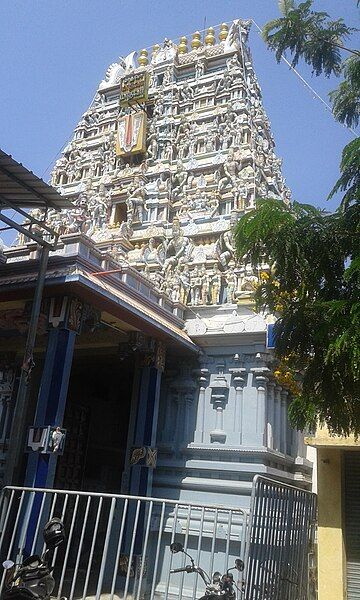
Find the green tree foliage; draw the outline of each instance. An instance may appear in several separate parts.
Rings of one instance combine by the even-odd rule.
[[[344,42],[355,29],[346,26],[342,18],[332,21],[326,12],[316,12],[312,10],[312,0],[307,0],[296,6],[291,0],[282,0],[279,4],[284,16],[271,21],[263,27],[263,38],[271,50],[275,50],[276,61],[280,62],[282,56],[288,49],[292,55],[292,66],[296,66],[301,58],[312,67],[313,71],[317,76],[323,73],[328,77],[332,74],[339,75],[342,68],[342,60],[341,49],[345,49],[360,57],[359,51],[346,48]]]
[[[279,375],[291,391],[293,400],[290,406],[290,418],[297,428],[314,427],[317,421],[325,423],[331,432],[343,435],[360,434],[360,139],[356,138],[344,148],[340,166],[341,176],[331,192],[330,196],[340,191],[344,194],[337,212],[330,214],[309,205],[294,203],[288,206],[278,199],[271,198],[257,201],[256,209],[248,212],[238,222],[235,234],[238,256],[249,262],[258,270],[258,265],[268,265],[259,274],[259,282],[255,292],[256,309],[272,312],[278,316],[275,328],[275,352],[279,360]],[[360,118],[360,53],[345,47],[344,41],[352,32],[341,19],[334,21],[325,13],[312,11],[312,1],[308,0],[296,6],[293,0],[281,0],[279,4],[283,16],[267,24],[263,31],[263,37],[279,61],[284,52],[290,51],[294,67],[301,58],[311,66],[316,75],[342,74],[344,78],[337,89],[330,94],[335,118],[348,126],[357,126]],[[343,61],[342,56],[346,51],[352,55]]]

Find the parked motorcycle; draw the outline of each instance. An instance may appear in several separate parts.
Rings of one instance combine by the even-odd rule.
[[[222,575],[219,571],[214,572],[211,579],[209,576],[200,566],[196,565],[193,559],[184,549],[181,543],[177,542],[173,542],[170,546],[170,551],[174,554],[180,552],[184,553],[189,558],[191,563],[181,568],[173,569],[169,573],[177,573],[182,572],[199,574],[205,584],[205,594],[198,600],[216,600],[220,597],[224,600],[235,600],[236,596],[235,587],[241,594],[242,592],[234,582],[233,574],[229,571],[236,570],[240,572],[244,570],[244,562],[239,558],[235,560],[235,566],[229,569]]]
[[[53,567],[50,567],[48,563],[48,555],[52,551],[65,540],[65,535],[64,526],[61,520],[57,518],[53,518],[44,526],[43,535],[45,546],[45,551],[41,556],[35,555],[30,556],[23,561],[20,565],[16,565],[13,561],[7,560],[2,563],[5,570],[4,589],[2,596],[2,600],[49,600],[55,586],[55,581],[52,574]]]

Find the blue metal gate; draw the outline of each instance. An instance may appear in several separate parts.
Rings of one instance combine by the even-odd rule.
[[[315,534],[316,530],[316,495],[310,492],[256,475],[253,486],[246,553],[246,567],[245,578],[246,582],[245,595],[246,600],[311,600],[316,598],[316,587],[314,563]]]

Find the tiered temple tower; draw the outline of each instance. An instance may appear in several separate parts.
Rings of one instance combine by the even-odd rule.
[[[90,106],[75,129],[72,139],[53,169],[52,184],[76,204],[74,209],[61,218],[55,213],[48,215],[51,224],[63,234],[81,232],[93,240],[99,250],[109,253],[121,264],[128,263],[139,271],[174,304],[185,305],[185,329],[201,350],[199,360],[168,359],[163,379],[158,430],[159,459],[153,482],[153,493],[161,496],[203,500],[224,502],[224,494],[228,494],[230,501],[248,505],[253,475],[259,472],[308,485],[311,467],[304,458],[302,436],[290,428],[287,418],[288,393],[272,378],[272,357],[265,344],[266,328],[272,317],[254,314],[250,295],[258,275],[235,259],[233,225],[242,213],[254,207],[256,197],[275,197],[288,201],[289,193],[281,173],[281,160],[276,157],[269,122],[263,108],[260,88],[255,75],[247,42],[251,22],[238,20],[201,34],[196,31],[190,40],[183,36],[177,45],[167,39],[151,51],[141,50],[136,61],[134,52],[110,66]]]

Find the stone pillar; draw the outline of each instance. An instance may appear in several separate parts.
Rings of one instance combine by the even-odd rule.
[[[76,297],[61,297],[51,298],[48,319],[50,329],[49,330],[45,359],[39,391],[34,422],[34,427],[61,426],[63,421],[76,336],[80,331],[84,309],[83,303]],[[46,487],[53,488],[57,463],[57,454],[41,454],[33,452],[29,453],[25,479],[25,486]]]
[[[130,475],[129,494],[145,496],[151,494],[153,474],[153,469],[156,465],[156,448],[155,450],[159,405],[161,378],[165,361],[165,345],[161,342],[157,342],[155,352],[153,356],[146,355],[140,367],[140,374],[136,413],[133,434],[128,454],[130,462]]]
[[[61,298],[52,298],[50,303],[49,322],[50,327],[44,364],[39,391],[34,422],[34,427],[62,426],[64,415],[76,336],[80,330],[83,312],[83,304],[76,298],[65,297]],[[54,487],[58,453],[40,453],[33,451],[29,453],[25,478],[25,486],[31,487],[50,488]],[[40,509],[40,498],[36,498],[31,508],[26,535],[25,552],[29,552],[34,537],[36,524]]]
[[[38,398],[34,423],[34,427],[61,426],[64,415],[76,335],[76,331],[63,328],[52,328],[49,332],[45,360]],[[44,487],[49,488],[53,487],[57,462],[57,454],[42,454],[31,452],[28,458],[25,480],[25,486]]]

